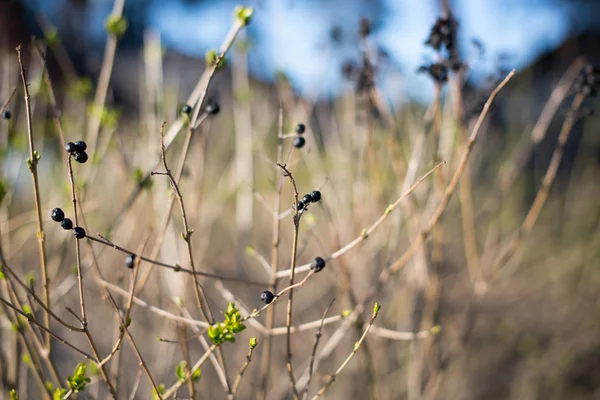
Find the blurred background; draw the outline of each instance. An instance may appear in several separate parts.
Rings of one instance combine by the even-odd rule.
[[[201,279],[214,313],[220,316],[232,297],[247,310],[261,307],[260,293],[269,288],[269,264],[290,268],[292,187],[284,180],[279,211],[277,189],[281,174],[274,162],[277,158],[279,109],[283,116],[283,160],[291,167],[302,195],[318,187],[324,200],[309,207],[301,222],[298,264],[329,256],[362,234],[406,189],[442,160],[447,163],[425,181],[364,242],[328,262],[326,269],[295,292],[293,325],[319,320],[334,297],[329,316],[338,316],[368,299],[362,321],[368,321],[374,300],[384,306],[372,333],[324,398],[338,399],[600,399],[600,224],[599,194],[600,142],[594,89],[576,111],[570,105],[579,89],[573,85],[585,64],[600,65],[600,1],[450,0],[255,0],[243,5],[255,8],[251,23],[240,34],[209,88],[205,104],[220,104],[220,113],[208,116],[188,144],[182,129],[167,153],[171,169],[183,165],[180,184],[194,236],[194,261],[200,270],[245,280],[241,282]],[[167,130],[183,119],[181,111],[206,68],[205,53],[220,48],[232,25],[236,1],[170,0],[0,0],[0,104],[12,115],[0,121],[2,191],[0,240],[7,263],[41,290],[34,204],[27,162],[27,122],[15,47],[22,42],[32,100],[34,141],[42,156],[39,170],[53,308],[60,316],[71,318],[64,307],[78,308],[73,239],[48,219],[52,208],[72,209],[57,118],[65,141],[87,140],[91,161],[76,168],[75,181],[89,236],[102,233],[119,245],[134,251],[147,242],[146,253],[169,264],[189,265],[178,206],[167,209],[172,196],[165,176],[144,177],[159,161],[159,126],[167,120]],[[204,352],[190,326],[179,324],[138,305],[132,308],[132,333],[156,380],[168,387],[178,380],[173,371],[188,352],[193,364]],[[104,277],[85,272],[91,332],[104,356],[110,352],[120,328],[101,286],[109,284],[123,309],[131,277],[122,253],[93,242],[91,248],[82,245],[83,268],[91,272],[96,259]],[[228,374],[234,378],[245,359],[248,337],[257,336],[260,342],[240,387],[238,398],[291,399],[284,335],[272,336],[271,355],[262,346],[269,340],[250,323],[235,344],[223,344]],[[430,240],[412,256],[405,267],[378,286],[378,279],[422,233],[455,171],[469,135],[491,91],[514,68],[517,74],[498,96],[480,134],[463,177]],[[189,276],[141,262],[138,298],[169,313],[201,320]],[[24,399],[42,398],[5,310],[0,335],[1,400],[16,386]],[[496,277],[492,266],[515,237],[540,190],[564,123],[572,113],[576,117],[547,201],[530,235],[523,235],[516,253]],[[128,342],[108,366],[121,398],[151,398],[152,391]],[[323,359],[312,380],[311,397],[346,358],[364,329],[359,320]],[[294,367],[300,380],[305,376],[316,333],[313,329],[293,334]],[[458,24],[452,48],[435,49],[431,42],[433,24],[451,15]],[[199,398],[226,398],[217,373],[207,362],[197,385]],[[68,376],[81,358],[57,342],[51,352],[61,376]],[[127,26],[118,41],[107,34],[106,20],[121,6]],[[94,374],[89,388],[79,398],[102,398],[108,394],[100,377]],[[88,345],[83,337],[55,324],[55,330],[83,349]],[[306,124],[305,145],[295,149],[291,138],[298,123]],[[285,296],[275,309],[273,327],[285,327]],[[281,224],[278,260],[272,261],[274,219]],[[323,326],[322,349],[342,325],[337,321]],[[263,327],[269,323],[263,314],[257,320]]]

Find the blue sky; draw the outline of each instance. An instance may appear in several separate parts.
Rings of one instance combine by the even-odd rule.
[[[253,0],[248,4],[258,5],[249,31],[256,43],[250,54],[251,72],[262,79],[271,79],[276,71],[284,71],[295,87],[301,91],[319,84],[322,95],[336,94],[343,86],[343,80],[340,75],[340,65],[348,59],[358,59],[356,47],[351,40],[340,47],[333,47],[328,40],[331,27],[338,24],[349,37],[354,37],[360,16],[372,14],[368,0],[347,1],[343,0]],[[455,0],[450,2],[460,24],[459,38],[462,50],[468,50],[472,38],[478,38],[486,48],[486,58],[474,61],[471,76],[476,79],[494,72],[499,54],[510,54],[508,68],[521,68],[527,65],[541,53],[560,44],[573,28],[568,6],[559,1],[495,0]],[[379,26],[371,39],[386,49],[392,61],[391,66],[382,66],[383,73],[388,74],[390,84],[386,88],[391,99],[398,101],[405,95],[427,101],[434,91],[431,82],[424,76],[414,73],[420,65],[435,58],[435,54],[423,45],[431,26],[439,14],[439,0],[388,0],[383,2],[385,9],[378,17]],[[188,55],[202,57],[207,48],[218,47],[230,27],[235,1],[215,1],[196,4],[178,0],[163,1],[153,0],[147,10],[148,22],[152,28],[160,32],[164,45]],[[87,34],[89,40],[103,41],[103,21],[112,6],[112,0],[92,0],[93,16]],[[49,13],[54,23],[60,23],[52,13],[61,1],[51,2],[29,0]]]

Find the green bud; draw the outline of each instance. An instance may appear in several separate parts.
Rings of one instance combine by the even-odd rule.
[[[256,337],[251,337],[249,340],[249,347],[253,349],[257,346],[258,342]]]
[[[126,19],[122,17],[114,15],[111,15],[106,19],[105,24],[105,28],[109,34],[114,36],[118,39],[123,37],[128,27],[128,23]]]
[[[381,308],[381,305],[379,303],[375,303],[374,308],[373,306],[373,311],[374,315],[377,315]]]
[[[251,21],[253,13],[253,8],[251,7],[244,7],[240,5],[237,5],[234,11],[234,16],[236,20],[240,22],[243,26],[247,26]]]
[[[226,65],[226,60],[223,54],[222,57],[215,49],[211,49],[213,50],[210,50],[206,53],[205,58],[207,66],[211,67],[216,65],[216,70],[220,70],[221,69]]]

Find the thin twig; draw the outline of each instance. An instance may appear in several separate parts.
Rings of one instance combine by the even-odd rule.
[[[96,149],[101,125],[101,115],[104,109],[115,58],[118,40],[117,36],[109,32],[107,39],[102,63],[99,75],[97,87],[94,100],[94,111],[91,115],[91,119],[89,123],[88,136],[89,141],[93,149]],[[125,0],[115,0],[110,18],[122,18],[124,8]]]
[[[287,308],[286,326],[287,328],[286,340],[287,354],[287,368],[293,394],[295,400],[299,400],[300,396],[296,387],[296,381],[294,375],[292,361],[291,334],[291,328],[293,301],[293,290],[295,274],[296,261],[299,230],[300,220],[303,210],[299,210],[298,203],[298,199],[299,195],[294,177],[285,165],[279,164],[277,165],[285,172],[284,176],[288,177],[293,188],[294,196],[294,207],[293,226],[294,224],[292,247],[290,274],[290,287]]]
[[[40,195],[39,181],[37,169],[39,156],[35,149],[33,137],[32,114],[29,91],[21,54],[21,44],[16,49],[24,92],[27,120],[29,147],[29,160],[28,165],[32,176],[34,196],[37,219],[37,233],[40,262],[43,290],[43,296],[44,302],[48,308],[50,307],[49,280],[47,266],[47,260],[45,248],[45,235],[43,227],[42,210]],[[46,328],[50,329],[50,316],[48,312],[44,312],[44,323]],[[51,351],[51,342],[50,335],[46,334],[45,344],[49,352]]]
[[[9,96],[2,106],[0,108],[0,113],[3,113],[4,111],[8,106],[10,102],[16,93],[17,87],[16,85],[12,90]]]
[[[276,194],[273,208],[271,254],[271,275],[276,277],[279,261],[280,227],[280,220],[279,215],[281,211],[281,196],[283,184],[283,178],[277,164],[282,163],[283,153],[283,111],[280,104],[278,118],[278,133],[277,148],[275,170],[275,188]],[[272,339],[268,336],[264,338],[260,371],[259,386],[257,397],[258,400],[264,400],[267,396],[269,375],[271,368],[270,363],[272,347]],[[275,306],[268,308],[265,323],[265,327],[268,331],[273,328],[274,322]],[[277,291],[277,277],[270,286],[269,290],[274,293]]]
[[[516,73],[513,69],[507,76],[497,87],[492,93],[485,104],[468,142],[453,178],[446,189],[444,196],[441,202],[427,225],[421,232],[417,239],[413,242],[400,258],[381,272],[378,280],[375,285],[371,288],[363,300],[355,307],[353,311],[343,324],[337,329],[322,349],[315,361],[317,364],[322,360],[331,354],[333,350],[340,342],[351,325],[358,317],[360,313],[364,310],[365,305],[378,293],[382,286],[393,273],[397,271],[408,262],[414,253],[424,242],[444,211],[464,169],[464,165],[468,159],[480,129],[494,99],[498,93]],[[299,382],[300,385],[305,384],[308,373],[307,369]]]
[[[376,221],[368,228],[363,230],[359,236],[349,243],[340,249],[328,256],[325,260],[328,261],[336,259],[349,251],[368,238],[385,220],[396,207],[426,179],[436,170],[441,166],[445,164],[445,162],[440,162],[425,174],[393,203],[388,206],[380,218]],[[301,266],[296,267],[296,272],[298,273],[310,270],[310,262]],[[290,274],[290,269],[285,269],[277,272],[275,276],[280,278]]]
[[[0,301],[18,313],[23,317],[29,322],[36,325],[45,332],[53,337],[60,342],[74,350],[88,359],[93,361],[97,361],[94,357],[76,347],[58,335],[51,331],[44,327],[45,326],[30,315],[27,314],[12,304],[4,298],[0,297]]]
[[[192,374],[199,368],[200,368],[218,346],[212,345],[203,355],[196,363],[191,369],[190,372]],[[178,379],[178,381],[167,390],[162,395],[164,399],[167,399],[174,395],[181,386],[183,385],[184,381]]]
[[[325,385],[321,389],[312,399],[315,400],[322,396],[333,382],[335,381],[337,377],[344,369],[349,363],[359,349],[362,343],[365,339],[378,314],[380,307],[376,302],[371,319],[362,336],[359,341],[355,343],[353,350],[343,363],[340,366],[333,375],[331,375],[329,379]]]
[[[241,368],[236,379],[233,384],[231,394],[229,398],[231,399],[229,400],[234,400],[242,378],[252,359],[252,355],[256,344],[252,345],[250,343],[248,353],[246,357],[246,361],[245,362]]]
[[[194,285],[194,289],[198,306],[204,318],[208,323],[213,324],[214,320],[204,292],[197,279],[192,247],[191,239],[193,232],[189,227],[187,216],[182,196],[177,183],[167,165],[164,138],[164,130],[165,122],[163,122],[160,130],[161,146],[162,160],[165,171],[164,173],[168,176],[171,186],[173,189],[179,203],[184,229],[182,236],[186,243],[191,267]]]
[[[176,264],[173,265],[149,258],[127,249],[112,242],[102,235],[98,234],[99,238],[87,235],[86,238],[90,240],[107,246],[128,255],[134,255],[136,259],[138,259],[159,266],[173,270],[176,272],[181,272],[189,274],[193,274],[204,277],[226,281],[232,281],[245,283],[250,285],[263,286],[263,287],[269,284],[266,282],[247,280],[243,278],[231,277],[199,271],[194,271]]]
[[[321,333],[324,323],[324,321],[329,311],[335,300],[335,297],[330,303],[323,313],[323,317],[321,318],[319,327],[316,333],[315,343],[314,343],[310,362],[309,367],[308,381],[304,389],[303,399],[307,399],[310,388],[310,385],[313,375],[314,362],[319,342],[322,334]]]
[[[514,238],[495,261],[493,267],[493,273],[497,274],[499,269],[503,266],[514,256],[523,240],[532,230],[549,195],[550,189],[556,177],[564,152],[565,147],[573,127],[577,119],[577,114],[585,97],[583,94],[579,93],[574,98],[568,114],[562,126],[557,145],[552,155],[551,160],[543,179],[542,183],[530,208],[521,226],[516,233]]]
[[[95,343],[89,330],[88,325],[85,304],[85,299],[83,285],[83,281],[80,248],[80,239],[75,238],[77,272],[80,303],[82,328],[94,355],[96,362],[99,363],[101,359]],[[79,227],[79,219],[77,207],[77,198],[72,165],[72,154],[69,154],[67,161],[67,171],[70,184],[73,208],[73,215],[75,227]],[[109,389],[111,396],[116,399],[117,397],[116,389],[110,379],[106,370],[105,365],[99,365],[100,372]]]

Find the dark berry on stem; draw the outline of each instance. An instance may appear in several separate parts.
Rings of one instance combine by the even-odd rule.
[[[312,202],[313,200],[311,194],[307,194],[303,196],[302,201],[306,204],[308,204]]]
[[[76,152],[74,155],[75,162],[76,161],[80,163],[85,163],[88,159],[88,154],[84,151],[80,152]]]
[[[7,109],[5,112],[4,110],[3,117],[4,119],[8,120],[10,119],[12,115],[11,114]]]
[[[53,221],[58,222],[60,222],[64,220],[64,213],[62,209],[58,208],[54,208],[51,213],[51,217]]]
[[[302,148],[305,144],[306,141],[305,140],[303,137],[300,136],[295,138],[294,137],[293,146],[297,148]]]
[[[220,107],[218,103],[214,102],[211,102],[206,105],[205,109],[207,113],[215,115],[219,113],[220,111]]]
[[[131,254],[126,257],[125,263],[127,267],[128,268],[132,269],[134,268],[135,256],[136,258],[135,254]]]
[[[73,235],[78,239],[83,239],[86,235],[86,231],[81,227],[77,227],[73,228]]]
[[[316,257],[314,261],[311,263],[310,268],[310,269],[315,271],[315,273],[320,271],[325,267],[326,263],[326,262],[323,258],[319,257]]]
[[[192,111],[192,107],[190,105],[186,104],[181,107],[181,109],[182,113],[190,115]]]
[[[69,153],[74,153],[76,150],[77,149],[75,143],[71,142],[68,142],[65,146],[65,150]]]
[[[62,228],[66,230],[70,230],[73,228],[73,224],[71,219],[67,218],[65,218],[60,223]]]
[[[305,203],[302,201],[298,201],[298,211],[302,211],[305,207]]]
[[[312,200],[312,202],[316,202],[315,203],[321,200],[321,192],[317,190],[315,190],[311,192],[310,196]]]
[[[266,304],[269,304],[273,301],[274,297],[275,297],[273,293],[269,291],[264,291],[261,295],[261,301]]]
[[[75,147],[75,151],[79,152],[83,152],[87,150],[87,144],[83,141],[81,140],[74,143]]]
[[[304,133],[306,129],[306,126],[302,123],[298,123],[295,129],[296,133],[300,135]]]

